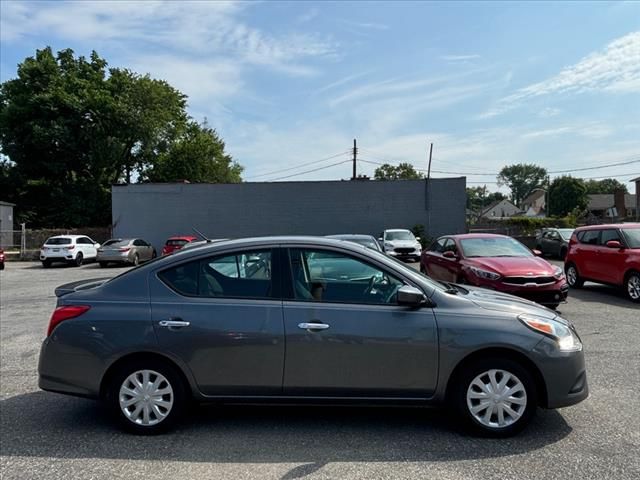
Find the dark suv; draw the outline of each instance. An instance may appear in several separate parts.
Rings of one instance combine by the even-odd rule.
[[[640,302],[640,224],[621,224],[590,226],[577,228],[571,238],[565,264],[565,268],[568,284],[574,288],[580,288],[586,280],[623,287],[631,301]]]

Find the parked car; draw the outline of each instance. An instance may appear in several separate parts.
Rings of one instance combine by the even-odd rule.
[[[207,239],[205,240],[200,240],[192,241],[184,245],[181,249],[181,250],[190,249],[202,246],[209,244],[227,240],[229,239]]]
[[[403,229],[386,229],[378,239],[381,242],[383,250],[386,254],[404,260],[413,260],[418,261],[421,255],[422,247],[419,241],[420,237],[416,238],[411,231]]]
[[[623,287],[629,299],[635,302],[640,302],[640,224],[635,224],[621,224],[590,226],[577,228],[571,238],[565,265],[565,269],[569,285],[574,288],[581,288],[586,280]]]
[[[552,265],[547,261],[538,257],[523,244],[508,236],[489,234],[463,234],[440,237],[423,253],[421,261],[421,271],[434,279],[457,283],[463,283],[505,292],[535,301],[555,309],[562,302],[566,300],[569,288],[562,268]]]
[[[44,268],[49,268],[53,262],[62,262],[78,266],[89,260],[95,260],[97,257],[97,250],[101,245],[90,238],[91,237],[80,235],[61,235],[48,238],[40,250],[40,260]]]
[[[168,255],[184,247],[188,243],[193,242],[198,240],[198,237],[194,236],[174,236],[167,239],[164,246],[162,250],[162,255]]]
[[[376,238],[370,235],[356,234],[337,234],[335,235],[328,235],[327,238],[331,238],[341,240],[350,241],[359,244],[377,251],[382,251],[382,249]]]
[[[4,270],[5,266],[5,254],[3,249],[0,249],[0,270]]]
[[[566,228],[544,228],[536,239],[536,248],[541,251],[543,255],[551,255],[564,260],[568,251],[568,245],[574,229]]]
[[[157,259],[110,280],[86,280],[56,288],[57,301],[39,357],[39,386],[44,390],[103,399],[119,423],[129,431],[142,434],[156,433],[174,426],[191,401],[307,403],[330,402],[379,402],[423,405],[442,404],[454,407],[460,420],[482,433],[501,437],[517,433],[530,421],[537,407],[556,408],[576,404],[589,396],[582,345],[573,325],[550,310],[523,299],[475,287],[442,284],[381,253],[354,243],[316,237],[273,237],[220,242]]]
[[[97,260],[102,268],[111,263],[126,264],[137,266],[140,262],[144,262],[152,259],[157,256],[155,249],[151,244],[141,239],[111,239],[105,242],[97,251]]]

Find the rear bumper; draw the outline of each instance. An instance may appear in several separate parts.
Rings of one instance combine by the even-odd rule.
[[[47,260],[52,261],[66,261],[73,260],[76,255],[76,251],[68,251],[66,252],[59,252],[43,253],[41,252],[40,256],[40,260],[43,261]]]
[[[130,262],[129,253],[119,254],[108,254],[98,253],[96,260],[99,262],[125,263]]]

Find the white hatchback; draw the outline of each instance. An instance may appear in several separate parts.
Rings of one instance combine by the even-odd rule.
[[[42,247],[40,251],[40,259],[44,268],[50,267],[53,262],[64,262],[79,266],[88,260],[95,260],[97,256],[97,250],[101,245],[90,238],[91,237],[80,235],[60,235],[49,238]]]

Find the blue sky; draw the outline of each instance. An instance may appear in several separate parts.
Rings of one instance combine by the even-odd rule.
[[[206,117],[225,139],[229,153],[245,167],[246,180],[274,180],[291,175],[292,180],[349,178],[350,163],[319,169],[348,159],[353,138],[357,138],[360,151],[359,173],[372,175],[377,163],[406,161],[425,169],[428,142],[434,142],[433,169],[442,172],[463,172],[470,182],[484,182],[496,190],[494,173],[505,165],[521,162],[535,163],[554,171],[628,162],[635,163],[574,173],[583,177],[617,176],[622,182],[640,174],[640,2],[599,3],[401,2],[157,2],[39,2],[1,1],[0,6],[0,80],[14,77],[17,63],[49,44],[56,51],[67,47],[87,56],[93,48],[113,66],[130,68],[170,82],[189,96],[189,112],[200,121]]]

